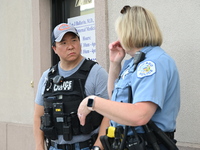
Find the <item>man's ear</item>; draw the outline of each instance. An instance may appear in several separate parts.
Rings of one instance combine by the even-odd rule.
[[[56,46],[54,45],[52,45],[52,48],[56,54]]]

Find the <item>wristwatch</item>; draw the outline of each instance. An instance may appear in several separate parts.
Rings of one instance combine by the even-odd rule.
[[[98,146],[94,146],[93,145],[92,150],[100,150],[102,149]]]
[[[88,101],[87,106],[89,110],[94,111],[93,109],[94,105],[94,100],[96,96],[90,96],[88,99]]]

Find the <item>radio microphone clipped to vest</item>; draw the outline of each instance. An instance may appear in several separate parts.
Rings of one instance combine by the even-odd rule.
[[[136,69],[138,64],[145,59],[145,53],[144,53],[140,51],[139,51],[135,53],[134,60],[134,72]]]
[[[53,79],[53,83],[59,85],[63,82],[64,77],[59,75],[56,75]]]

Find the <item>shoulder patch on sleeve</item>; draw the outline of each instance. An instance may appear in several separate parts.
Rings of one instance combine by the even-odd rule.
[[[138,66],[137,73],[137,77],[141,77],[140,78],[147,76],[153,75],[156,71],[155,63],[151,61],[146,61],[142,63]]]

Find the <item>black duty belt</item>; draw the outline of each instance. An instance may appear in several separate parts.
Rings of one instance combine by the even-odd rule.
[[[174,132],[165,132],[165,133],[170,139],[174,139]]]
[[[170,139],[176,143],[176,140],[174,138],[174,132],[164,132]],[[148,139],[144,133],[140,133],[137,135],[139,135],[146,141],[147,141],[148,144],[148,140],[146,139]],[[159,140],[161,139],[156,138],[158,144],[159,144],[163,143]]]
[[[164,132],[170,139],[174,139],[174,132]],[[138,135],[142,136],[143,138],[147,138],[146,137],[145,133],[138,133]]]
[[[58,144],[53,141],[51,141],[51,146],[52,146],[59,149],[66,150],[67,147],[67,150],[75,150],[75,144]],[[93,143],[92,144],[92,139],[88,139],[90,140],[87,140],[83,142],[78,142],[79,144],[80,149],[82,149],[88,147],[92,147]]]

